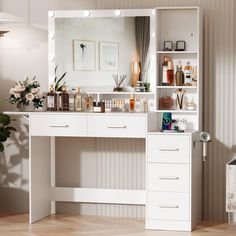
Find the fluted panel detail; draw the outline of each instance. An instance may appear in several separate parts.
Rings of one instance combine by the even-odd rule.
[[[116,139],[110,138],[102,139],[98,138],[100,139],[96,139],[97,167],[97,188],[122,189],[132,189],[145,190],[145,141],[140,139]],[[144,217],[144,206],[131,206],[111,205],[107,205],[97,205],[97,214],[105,216],[126,217],[135,217],[140,218]]]

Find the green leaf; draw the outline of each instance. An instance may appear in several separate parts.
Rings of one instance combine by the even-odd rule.
[[[3,152],[4,150],[4,146],[0,141],[0,152]]]
[[[18,131],[13,127],[9,127],[11,126],[7,127],[4,129],[11,131]]]
[[[0,133],[0,142],[5,142],[7,139],[8,138],[4,131],[1,130]]]
[[[1,123],[5,126],[10,124],[11,121],[9,116],[5,114],[0,114],[0,123]]]

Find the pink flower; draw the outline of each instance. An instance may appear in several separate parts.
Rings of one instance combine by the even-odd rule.
[[[16,98],[20,98],[20,94],[15,92],[14,91],[14,95]]]
[[[17,85],[16,87],[15,85],[14,91],[17,92],[21,92],[25,91],[26,87],[23,85]]]
[[[34,99],[34,95],[31,93],[29,93],[25,96],[28,101],[32,101]]]
[[[14,88],[11,88],[9,92],[10,95],[13,95],[15,91],[14,92]]]
[[[39,92],[39,88],[32,88],[31,91],[31,93],[35,94]]]

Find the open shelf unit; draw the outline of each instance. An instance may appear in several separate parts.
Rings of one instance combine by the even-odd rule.
[[[201,56],[201,47],[202,49],[201,40],[201,21],[200,12],[198,7],[179,7],[175,8],[156,8],[156,33],[157,37],[156,41],[157,45],[156,58],[157,72],[156,79],[156,111],[158,114],[158,122],[161,129],[162,118],[164,112],[172,112],[172,119],[183,119],[187,120],[187,127],[196,130],[201,129],[201,87],[201,65],[202,61]],[[183,68],[188,61],[192,67],[196,67],[197,71],[197,84],[193,86],[176,86],[174,81],[174,86],[162,86],[162,66],[165,56],[169,57],[172,62],[173,60],[174,70],[174,75],[176,72],[176,67],[180,60]],[[174,109],[166,110],[159,109],[159,99],[165,95],[170,96],[174,101]],[[181,111],[177,109],[177,99],[176,90],[183,89],[185,93],[184,107]],[[175,51],[175,42],[182,39],[186,44],[186,51]],[[164,41],[173,41],[173,51],[163,51]],[[186,104],[190,102],[194,102],[195,110],[188,110]]]

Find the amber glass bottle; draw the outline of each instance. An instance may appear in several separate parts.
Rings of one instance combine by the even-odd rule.
[[[69,111],[69,94],[66,90],[66,88],[67,87],[63,86],[62,91],[59,95],[59,102],[60,100],[59,105],[60,103],[59,107],[59,110],[62,111]]]
[[[134,95],[131,95],[130,100],[130,108],[129,106],[130,110],[129,108],[130,112],[134,112],[135,110],[135,100]]]
[[[57,111],[57,95],[55,91],[54,90],[53,85],[51,85],[48,93],[47,94],[47,111]]]
[[[167,77],[167,82],[169,86],[173,86],[174,84],[174,73],[173,62],[171,61],[168,62]]]
[[[180,64],[178,64],[176,73],[175,78],[176,86],[183,86],[184,80],[184,71],[183,73],[181,62],[178,63]]]

